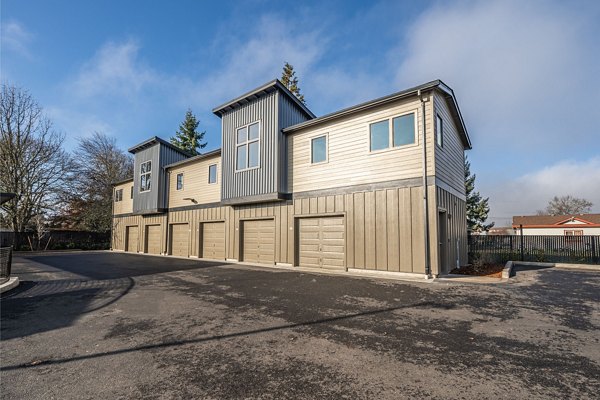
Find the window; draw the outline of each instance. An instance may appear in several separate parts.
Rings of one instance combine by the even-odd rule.
[[[260,132],[259,122],[255,122],[255,123],[239,128],[236,133],[236,171],[259,167]]]
[[[151,161],[145,161],[147,162],[143,162],[140,166],[140,192],[145,192],[150,190],[151,188]]]
[[[176,177],[176,190],[182,190],[183,188],[183,173],[178,173]]]
[[[583,230],[565,230],[564,232],[565,236],[583,236]]]
[[[313,138],[311,141],[311,163],[313,164],[325,162],[327,161],[327,137],[328,136],[324,135],[319,137]]]
[[[119,202],[122,201],[123,197],[123,189],[119,189],[115,191],[115,202]]]
[[[370,150],[374,151],[386,149],[392,147],[398,147],[416,143],[415,128],[415,113],[408,114],[377,122],[370,124]]]
[[[217,182],[217,165],[215,164],[209,166],[208,182],[209,184],[213,184]]]
[[[438,115],[437,114],[436,121],[436,142],[438,146],[443,147],[443,122],[442,118]]]
[[[134,190],[134,186],[132,185],[130,189],[130,198],[133,199]]]

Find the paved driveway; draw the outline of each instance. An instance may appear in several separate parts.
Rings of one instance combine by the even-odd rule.
[[[303,398],[399,399],[404,398],[592,398],[600,392],[600,274],[581,271],[519,269],[513,283],[498,285],[478,285],[438,283],[413,283],[313,274],[156,257],[99,252],[16,258],[14,271],[24,281],[19,289],[1,297],[1,393],[4,398],[52,399],[121,398]]]

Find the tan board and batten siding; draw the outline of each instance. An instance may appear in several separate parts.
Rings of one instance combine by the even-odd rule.
[[[220,174],[221,172],[221,158],[218,154],[211,157],[169,168],[170,175],[169,182],[169,208],[188,206],[196,204],[189,200],[183,200],[186,198],[194,199],[198,204],[215,203],[220,202],[221,182]],[[208,184],[209,170],[209,165],[217,164],[217,182],[213,184]],[[177,175],[183,172],[183,190],[177,190]]]
[[[294,193],[347,186],[422,177],[423,163],[423,149],[422,120],[421,103],[415,95],[411,98],[400,100],[392,105],[386,105],[314,127],[308,127],[288,135],[288,183],[290,192]],[[416,113],[417,132],[416,145],[410,145],[370,152],[370,141],[369,124],[396,117],[408,113]],[[326,163],[310,164],[311,139],[327,134],[328,140],[328,159]],[[433,137],[430,133],[427,137],[428,155],[428,171],[433,171]],[[426,130],[432,133],[432,101],[427,101],[426,106]]]

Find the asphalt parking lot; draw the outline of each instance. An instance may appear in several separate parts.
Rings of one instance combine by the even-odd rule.
[[[205,398],[316,399],[333,398],[370,399],[435,398],[479,399],[514,398],[597,398],[600,388],[600,274],[596,272],[518,267],[510,283],[490,285],[407,282],[317,274],[158,257],[101,252],[36,255],[15,258],[12,271],[23,281],[18,288],[1,296],[0,388],[3,398],[52,399],[176,399]]]

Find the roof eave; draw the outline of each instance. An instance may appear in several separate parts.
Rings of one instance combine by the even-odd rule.
[[[221,149],[219,148],[206,153],[201,154],[182,160],[167,165],[163,168],[168,169],[174,167],[175,167],[196,161],[206,159],[214,156],[218,156],[221,155]]]

